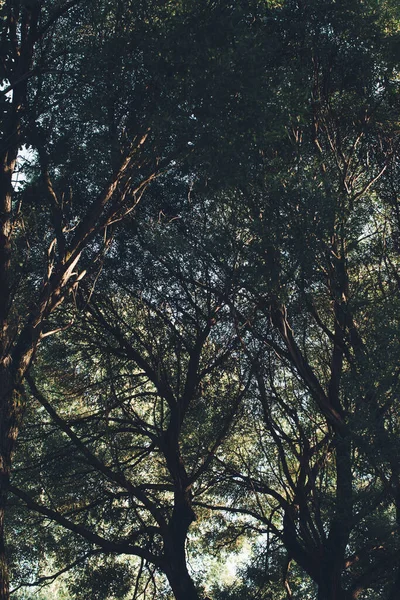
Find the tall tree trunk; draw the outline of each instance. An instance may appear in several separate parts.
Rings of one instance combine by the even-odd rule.
[[[394,497],[396,510],[396,520],[397,528],[396,535],[400,537],[400,477],[397,465],[397,462],[394,466],[394,473],[396,482],[395,487]],[[398,600],[400,593],[400,558],[395,574],[394,581],[392,585],[392,588],[388,597],[388,600]]]
[[[176,600],[200,600],[198,593],[187,569],[186,552],[186,543],[188,531],[192,522],[196,520],[196,516],[192,508],[192,496],[191,483],[186,471],[183,458],[180,451],[179,441],[184,412],[184,402],[181,397],[176,405],[171,407],[170,421],[164,439],[163,451],[174,485],[174,507],[168,525],[168,530],[164,539],[164,550],[165,566],[164,570]]]
[[[326,551],[321,564],[321,571],[318,583],[318,600],[350,600],[351,595],[343,589],[342,584],[343,559],[340,558],[343,556],[339,547],[335,552]]]
[[[0,600],[9,600],[9,581],[4,536],[5,512],[11,465],[11,456],[13,447],[12,439],[16,432],[10,429],[12,420],[10,419],[11,413],[13,387],[11,373],[11,358],[8,353],[10,342],[9,304],[10,300],[10,285],[9,278],[11,246],[11,175],[15,162],[16,153],[10,164],[6,161],[10,158],[6,155],[2,161],[2,171],[0,177],[0,200],[1,204],[0,217],[0,504]]]

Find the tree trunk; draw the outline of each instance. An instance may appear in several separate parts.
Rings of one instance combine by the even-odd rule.
[[[12,441],[15,431],[10,430],[11,420],[10,409],[12,402],[12,389],[10,367],[12,360],[8,353],[10,342],[9,330],[10,326],[8,318],[10,299],[10,283],[9,279],[11,248],[11,175],[15,165],[16,151],[11,158],[11,164],[7,164],[7,160],[3,158],[0,179],[0,600],[9,600],[9,580],[4,537],[4,522],[11,463]]]
[[[393,469],[396,481],[394,497],[396,510],[396,521],[397,527],[396,536],[399,537],[400,535],[400,477],[397,464],[396,462],[393,466]],[[388,600],[398,600],[400,593],[400,559],[395,573],[394,582],[393,582],[391,590],[388,597]]]
[[[8,600],[9,596],[9,580],[6,555],[5,550],[4,528],[5,522],[5,514],[11,470],[12,458],[14,452],[18,434],[21,424],[25,405],[23,399],[17,390],[18,386],[14,378],[11,361],[7,357],[0,366],[0,600]]]
[[[10,477],[12,442],[10,434],[9,404],[9,400],[3,390],[0,396],[0,600],[9,600],[9,579],[6,552],[5,551],[5,538],[4,534],[5,514],[7,499],[7,495]],[[0,387],[2,385],[4,378],[0,376]]]
[[[332,582],[325,582],[318,587],[318,600],[347,600],[347,598],[350,600],[350,598],[343,589],[339,586],[330,587],[335,584],[331,581]]]
[[[4,537],[5,513],[11,468],[11,462],[23,410],[21,398],[17,390],[24,373],[17,374],[20,366],[12,353],[12,344],[16,329],[11,313],[12,298],[11,287],[11,268],[13,207],[12,202],[13,196],[12,177],[15,170],[18,152],[22,142],[21,126],[23,114],[26,109],[27,75],[32,67],[34,47],[37,40],[37,28],[41,8],[39,2],[24,3],[8,2],[6,10],[6,18],[3,19],[5,27],[3,39],[6,48],[8,44],[14,55],[13,61],[4,60],[3,68],[6,76],[13,88],[12,100],[2,118],[4,137],[0,159],[0,600],[9,600],[9,580]]]
[[[172,543],[167,544],[165,553],[166,557],[167,565],[165,572],[170,585],[176,600],[200,600],[199,596],[193,581],[188,571],[186,562],[185,543],[178,542],[178,545],[171,540]]]
[[[341,579],[341,568],[336,564],[324,564],[323,571],[318,586],[318,600],[350,600],[351,596],[342,588]],[[325,561],[329,562],[329,556]]]
[[[6,557],[4,539],[4,518],[5,514],[6,494],[3,488],[3,482],[1,476],[0,483],[0,600],[9,600],[9,580],[7,559]]]
[[[350,438],[336,435],[336,503],[335,516],[332,521],[320,568],[320,576],[318,582],[318,600],[350,600],[351,594],[343,590],[341,582],[346,549],[348,543],[351,527],[353,509],[352,488],[351,453],[352,444]]]
[[[166,573],[171,588],[176,600],[200,600],[200,597],[190,576],[187,570],[186,564],[177,557],[170,557],[170,565]]]
[[[201,600],[192,579],[189,574],[187,567],[186,554],[186,543],[187,535],[190,525],[197,518],[191,507],[191,493],[189,488],[185,491],[175,491],[175,499],[173,512],[170,519],[168,535],[164,542],[166,565],[165,572],[176,600]]]

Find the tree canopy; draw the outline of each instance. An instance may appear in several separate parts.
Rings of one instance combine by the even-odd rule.
[[[346,0],[209,2],[59,2],[6,0],[2,6],[2,140],[0,265],[2,337],[0,389],[0,600],[9,599],[9,570],[15,597],[28,600],[40,588],[41,597],[132,599],[309,600],[396,600],[400,582],[399,545],[400,505],[399,430],[399,265],[400,215],[398,201],[400,13],[396,2]],[[233,580],[214,575],[225,563],[236,565]]]

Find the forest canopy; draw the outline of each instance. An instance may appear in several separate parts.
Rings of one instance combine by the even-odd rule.
[[[154,0],[4,0],[0,5],[0,225],[0,599],[143,600],[397,600],[400,587],[400,453],[399,432],[400,209],[398,200],[400,121],[400,9],[396,0],[208,0],[165,2]]]

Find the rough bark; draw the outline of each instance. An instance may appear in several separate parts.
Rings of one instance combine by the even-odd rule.
[[[176,600],[200,600],[200,597],[188,572],[185,562],[181,560],[176,556],[171,556],[171,565],[166,572],[167,577]]]
[[[326,573],[325,577],[318,587],[318,593],[317,600],[351,600],[351,596],[342,588],[340,581],[337,577],[332,577],[332,573]]]

